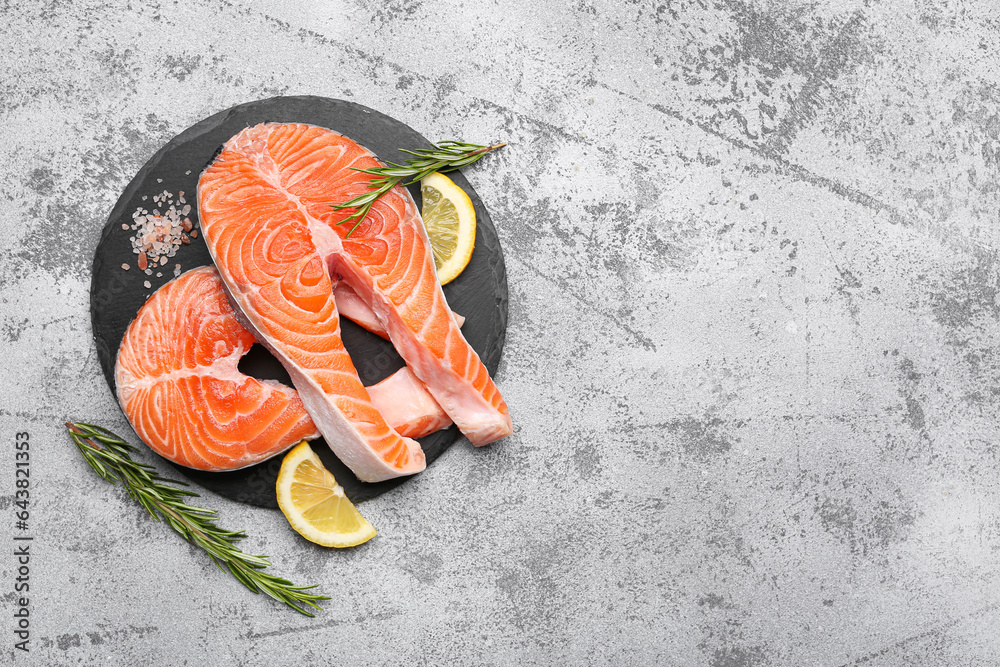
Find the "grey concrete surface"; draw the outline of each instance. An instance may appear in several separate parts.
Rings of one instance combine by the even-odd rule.
[[[0,520],[1,660],[11,664],[190,665],[310,664],[963,665],[1000,664],[1000,457],[996,419],[1000,402],[999,56],[1000,22],[993,2],[546,1],[340,1],[40,2],[0,2],[0,230],[0,435]],[[175,133],[221,108],[279,94],[314,94],[357,101],[402,120],[432,139],[507,140],[511,146],[467,173],[498,223],[512,289],[508,344],[497,380],[514,416],[515,435],[481,451],[462,441],[411,483],[360,508],[381,534],[353,551],[330,552],[297,538],[280,514],[206,496],[226,525],[248,529],[247,550],[272,556],[275,571],[333,596],[325,611],[311,620],[246,591],[93,474],[74,451],[60,424],[70,417],[129,431],[97,367],[88,318],[89,265],[98,232],[120,191],[149,156]],[[14,437],[29,431],[32,448],[31,653],[14,650]]]

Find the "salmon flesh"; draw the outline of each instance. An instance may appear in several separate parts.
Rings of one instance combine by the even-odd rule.
[[[183,466],[210,471],[234,470],[251,465],[284,451],[301,440],[320,436],[295,390],[275,382],[257,380],[239,372],[238,363],[255,342],[254,336],[238,324],[215,268],[205,267],[187,272],[163,286],[143,305],[127,330],[117,356],[115,374],[118,400],[139,437],[160,455]]]
[[[418,472],[426,466],[419,444],[394,430],[374,405],[342,343],[334,289],[343,280],[372,311],[411,370],[457,427],[476,445],[484,445],[512,433],[508,408],[477,354],[465,340],[447,304],[436,275],[427,236],[414,203],[405,188],[397,186],[378,200],[360,226],[347,238],[351,226],[337,224],[351,213],[330,206],[367,192],[369,176],[356,170],[381,166],[372,153],[339,133],[309,125],[267,123],[248,128],[231,138],[200,177],[198,188],[199,216],[207,244],[227,290],[245,325],[284,364],[309,414],[337,456],[363,481],[378,481]]]
[[[282,452],[303,439],[316,439],[320,435],[294,389],[272,380],[259,380],[239,372],[238,364],[256,340],[238,321],[214,267],[204,267],[187,272],[164,285],[146,302],[127,331],[116,364],[116,383],[121,406],[138,434],[159,454],[183,466],[212,471],[234,470],[256,463]],[[452,424],[450,420],[419,380],[405,367],[369,389],[373,404],[399,434],[414,438],[423,437]]]

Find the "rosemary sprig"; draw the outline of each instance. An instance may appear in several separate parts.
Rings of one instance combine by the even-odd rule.
[[[163,520],[186,540],[204,550],[221,571],[228,571],[253,593],[262,592],[307,616],[313,617],[304,605],[323,610],[316,602],[331,598],[304,592],[316,586],[297,587],[287,580],[261,571],[271,563],[265,557],[245,554],[234,543],[246,537],[245,532],[224,530],[216,525],[217,512],[185,503],[185,497],[199,497],[196,493],[167,484],[187,486],[185,483],[161,477],[152,466],[136,462],[129,455],[137,450],[118,436],[104,428],[85,423],[65,422],[71,437],[88,464],[104,479],[114,485],[120,480],[128,493],[157,521]]]
[[[414,184],[433,172],[446,173],[474,163],[483,157],[486,153],[505,146],[505,142],[487,146],[455,141],[445,141],[436,145],[434,149],[398,150],[417,157],[406,160],[404,164],[388,162],[388,166],[368,169],[351,168],[375,177],[369,181],[370,192],[360,195],[340,204],[330,205],[337,211],[352,208],[357,210],[338,224],[355,221],[345,238],[349,237],[365,218],[376,201],[393,187],[406,179],[410,179],[402,185]]]

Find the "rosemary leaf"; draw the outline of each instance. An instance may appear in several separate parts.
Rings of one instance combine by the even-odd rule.
[[[500,143],[488,146],[448,140],[437,144],[434,149],[399,150],[415,157],[407,160],[402,164],[387,162],[387,166],[367,169],[353,168],[357,171],[374,176],[368,184],[371,191],[353,198],[340,204],[331,205],[335,210],[356,209],[353,213],[337,223],[338,225],[354,221],[353,226],[344,238],[349,238],[369,213],[375,201],[398,184],[410,185],[419,181],[426,176],[436,171],[446,173],[474,163],[490,151],[503,147],[507,143]]]
[[[120,481],[129,495],[146,510],[153,519],[165,522],[186,540],[202,549],[221,571],[227,571],[254,594],[261,592],[307,616],[314,616],[304,606],[322,610],[317,603],[331,598],[306,592],[316,586],[294,586],[290,581],[262,571],[271,564],[266,557],[247,554],[234,545],[237,541],[246,537],[245,532],[222,529],[215,524],[217,516],[215,511],[187,504],[183,499],[199,495],[177,485],[186,486],[184,482],[161,477],[152,466],[134,461],[129,455],[137,449],[106,429],[91,424],[66,422],[66,426],[73,441],[88,464],[104,479],[114,485]]]

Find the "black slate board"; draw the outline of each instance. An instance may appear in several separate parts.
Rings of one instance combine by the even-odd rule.
[[[149,295],[172,278],[175,261],[186,271],[212,262],[202,237],[183,247],[162,270],[163,277],[147,276],[136,268],[130,242],[133,230],[122,230],[122,224],[132,224],[132,214],[139,206],[153,211],[152,197],[166,190],[176,196],[181,190],[192,205],[191,219],[196,220],[196,188],[199,175],[229,138],[247,126],[269,121],[307,123],[332,129],[354,139],[385,161],[401,162],[409,157],[396,149],[429,148],[432,144],[404,123],[355,103],[312,96],[278,97],[236,106],[201,121],[172,139],[145,164],[121,195],[104,228],[94,256],[91,292],[92,325],[100,363],[113,394],[115,359],[126,329]],[[485,206],[460,172],[448,175],[472,198],[478,218],[476,245],[470,264],[459,277],[443,289],[453,310],[468,318],[462,332],[493,375],[497,370],[505,337],[508,295],[504,263],[498,236]],[[178,471],[201,486],[233,500],[263,507],[277,507],[274,488],[282,456],[232,473],[208,473],[174,465]],[[370,386],[399,369],[404,363],[390,344],[344,319],[342,325],[344,344],[351,354],[363,383]],[[405,482],[409,477],[373,484],[360,482],[334,455],[321,439],[311,445],[354,502],[373,498]],[[247,374],[291,383],[278,362],[261,347],[256,345],[239,366]],[[459,437],[459,432],[454,426],[420,440],[429,465]],[[419,207],[421,200],[418,186],[409,187]],[[123,261],[131,265],[129,272],[120,268]],[[142,286],[149,279],[152,289]]]

